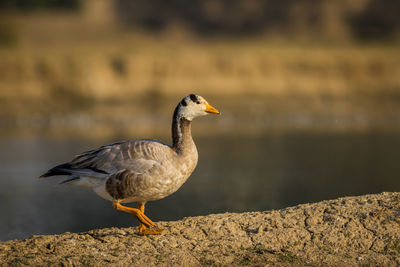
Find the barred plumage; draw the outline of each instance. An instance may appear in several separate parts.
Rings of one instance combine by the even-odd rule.
[[[144,204],[148,201],[161,199],[173,193],[180,188],[196,167],[198,157],[197,150],[191,135],[191,122],[193,118],[205,115],[209,113],[219,113],[216,109],[210,106],[205,99],[193,94],[186,97],[180,101],[174,112],[172,126],[172,147],[156,140],[146,139],[116,142],[78,155],[70,162],[55,166],[40,177],[46,177],[60,175],[69,175],[68,179],[62,183],[91,188],[102,197],[113,202],[115,208],[133,213],[141,223],[139,232],[144,233],[146,226],[155,225],[144,214]],[[124,207],[118,203],[139,202],[140,210]]]

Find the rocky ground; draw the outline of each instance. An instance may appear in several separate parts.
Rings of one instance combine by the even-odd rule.
[[[174,222],[159,222],[158,226],[165,229],[160,236],[140,236],[135,233],[133,228],[115,228],[94,230],[82,233],[66,233],[58,235],[36,236],[23,240],[17,240],[0,243],[0,266],[44,266],[48,265],[75,266],[99,266],[104,265],[131,266],[170,266],[174,265],[187,266],[199,265],[210,266],[256,266],[273,265],[318,266],[322,265],[337,266],[400,266],[400,193],[381,193],[381,194],[342,198],[310,204],[304,204],[280,210],[236,214],[229,213],[187,218]]]

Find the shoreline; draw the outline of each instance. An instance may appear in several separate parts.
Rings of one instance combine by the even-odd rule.
[[[258,212],[212,214],[207,216],[189,217],[178,221],[158,222],[157,226],[165,229],[160,236],[140,236],[134,233],[134,228],[109,228],[93,230],[81,233],[66,233],[54,235],[33,236],[23,240],[13,240],[0,243],[0,263],[4,266],[44,265],[59,266],[98,266],[106,264],[138,266],[169,266],[173,265],[186,266],[198,265],[211,266],[234,266],[277,265],[281,266],[328,265],[365,265],[394,266],[400,264],[400,192],[385,193],[335,199],[309,204],[304,204],[279,210],[273,210]]]

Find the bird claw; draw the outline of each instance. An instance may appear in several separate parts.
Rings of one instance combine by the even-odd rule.
[[[142,235],[157,235],[161,234],[161,233],[164,229],[157,228],[153,229],[151,229],[147,228],[144,224],[140,224],[140,225],[136,227],[137,234]]]

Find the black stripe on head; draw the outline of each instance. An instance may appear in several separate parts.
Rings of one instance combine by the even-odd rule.
[[[186,106],[187,106],[187,103],[185,99],[186,98],[182,99],[181,104],[181,105]]]
[[[194,102],[198,101],[197,96],[194,94],[190,94],[190,99]]]
[[[198,98],[195,94],[190,94],[190,99],[194,102],[198,104],[200,104],[200,102]]]

